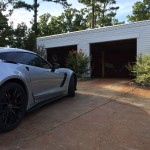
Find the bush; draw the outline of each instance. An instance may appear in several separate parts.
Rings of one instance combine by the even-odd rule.
[[[81,48],[79,52],[78,52],[74,50],[69,52],[69,54],[66,62],[66,66],[71,69],[75,72],[78,78],[81,78],[83,74],[87,73],[88,71],[88,65],[90,61],[90,57],[83,53],[83,52]]]
[[[128,65],[128,68],[133,76],[135,77],[134,81],[136,81],[134,82],[140,85],[149,86],[150,86],[150,55],[139,55],[137,58],[137,60],[135,64],[133,65]]]

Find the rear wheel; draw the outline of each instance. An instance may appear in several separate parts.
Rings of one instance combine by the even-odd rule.
[[[8,131],[13,129],[17,127],[21,121],[26,111],[27,105],[27,95],[25,91],[22,86],[16,83],[12,82],[11,82],[4,85],[0,88],[0,131]]]
[[[75,91],[76,89],[75,85],[76,87],[75,82],[74,75],[72,75],[70,79],[68,90],[68,96],[70,97],[74,97],[75,95]]]

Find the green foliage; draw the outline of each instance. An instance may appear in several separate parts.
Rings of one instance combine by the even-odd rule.
[[[9,27],[7,21],[9,20],[5,17],[7,16],[4,16],[0,11],[0,47],[5,46],[6,42],[7,44],[7,38],[6,40],[8,33]]]
[[[135,3],[133,7],[132,6],[133,10],[132,13],[134,13],[130,16],[129,14],[127,17],[129,22],[132,22],[146,20],[150,20],[150,1],[148,0],[143,0],[143,2],[139,1]]]
[[[119,22],[116,18],[115,20],[116,12],[116,11],[120,8],[115,6],[116,2],[116,0],[91,0],[93,1],[89,0],[77,0],[81,3],[85,4],[88,7],[86,8],[88,13],[87,18],[89,23],[91,24],[91,19],[94,24],[95,25],[91,25],[94,27],[94,26],[96,27],[103,26],[101,27],[105,26],[109,26],[114,24],[114,19],[115,21],[115,25],[118,21],[119,24]]]
[[[76,31],[83,30],[87,28],[88,28],[86,22],[87,22],[86,20],[85,13],[83,9],[79,10],[78,10],[74,8],[68,8],[61,14],[61,18],[63,18],[63,22],[62,22],[64,25],[64,32],[69,32],[67,31],[71,32]]]
[[[79,52],[72,50],[74,51],[70,51],[66,62],[66,66],[71,69],[76,73],[77,77],[80,77],[78,78],[82,77],[83,74],[87,73],[88,69],[88,65],[90,61],[90,57],[83,53],[82,49],[81,48]]]
[[[40,19],[38,23],[38,35],[41,36],[46,36],[50,35],[50,29],[48,25],[48,24],[50,20],[51,15],[48,13],[44,14],[38,18],[40,18]]]
[[[13,32],[12,27],[12,25],[10,25],[9,26],[7,17],[11,15],[12,11],[12,10],[8,7],[12,4],[13,0],[2,0],[4,1],[0,1],[0,47],[4,47],[9,45],[10,44],[9,37],[11,37]]]
[[[41,16],[40,15],[40,19],[38,25],[38,32],[39,32],[38,36],[46,36],[51,35],[64,33],[76,31],[88,29],[86,17],[85,13],[86,13],[83,9],[79,10],[78,10],[74,8],[66,8],[63,13],[59,16],[58,17],[52,16],[48,13],[45,14]]]
[[[7,11],[5,10],[9,11],[10,14],[9,15],[11,14],[12,10],[8,10],[8,9],[9,6],[13,4],[15,0],[1,0],[0,3],[0,12],[5,11]]]
[[[7,31],[7,36],[5,38],[6,41],[3,43],[5,43],[4,47],[5,46],[20,48],[25,49],[32,50],[34,49],[34,45],[35,41],[33,40],[35,40],[35,36],[33,32],[34,31],[30,31],[32,30],[28,28],[27,27],[25,23],[20,23],[22,24],[18,24],[16,28],[13,28],[13,24],[12,24],[10,29],[8,31],[8,29],[4,31]],[[3,40],[5,39],[2,36]]]
[[[35,42],[36,38],[33,30],[32,30],[28,28],[27,31],[26,37],[24,39],[24,47],[25,45],[24,49],[30,50],[33,51],[35,47]]]
[[[71,5],[67,3],[67,0],[42,0],[44,1],[57,3],[61,4],[64,8],[69,7]]]
[[[34,4],[29,4],[22,0],[17,0],[19,1],[14,2],[14,4],[13,8],[15,9],[24,8],[29,11],[33,11],[34,12],[32,26],[32,30],[34,31],[35,37],[35,39],[38,35],[38,24],[37,19],[38,13],[38,9],[40,5],[40,3],[38,3],[38,0],[34,0],[33,3]],[[65,7],[69,6],[69,5],[66,0],[42,0],[44,1],[58,3],[64,6]],[[36,42],[35,43],[36,45]]]
[[[150,55],[139,55],[137,58],[137,60],[135,64],[133,65],[129,65],[128,69],[132,72],[130,73],[136,78],[134,79],[135,83],[136,83],[140,85],[146,85],[150,86]]]
[[[23,1],[18,1],[14,3],[14,9],[23,8],[24,8],[29,11],[34,10],[34,6],[27,3]]]

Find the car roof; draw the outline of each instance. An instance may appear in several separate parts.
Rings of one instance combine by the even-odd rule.
[[[27,50],[15,48],[1,47],[0,48],[0,53],[7,52],[26,52],[36,54],[34,52]]]

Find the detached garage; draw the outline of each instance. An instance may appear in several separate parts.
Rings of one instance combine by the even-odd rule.
[[[137,22],[129,24],[120,25],[114,26],[91,29],[69,33],[57,35],[38,38],[37,41],[38,46],[44,46],[46,50],[47,56],[48,61],[52,63],[59,63],[61,67],[65,67],[65,62],[69,51],[82,49],[86,54],[92,57],[91,64],[89,65],[90,71],[90,77],[97,78],[105,77],[106,78],[110,78],[114,77],[118,78],[122,78],[131,77],[128,71],[125,66],[129,63],[135,62],[137,54],[150,54],[150,21],[140,21],[142,22]]]

